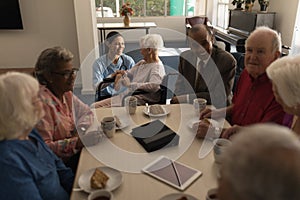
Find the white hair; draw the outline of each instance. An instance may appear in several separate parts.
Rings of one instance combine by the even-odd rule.
[[[272,37],[272,50],[274,54],[277,51],[281,52],[282,50],[282,45],[281,38],[280,34],[276,31],[266,26],[259,26],[252,32],[251,33],[247,39],[245,45],[247,48],[248,39],[253,35],[257,33],[265,32],[263,33],[268,34]]]
[[[300,55],[293,57],[289,56],[283,57],[273,62],[266,70],[266,72],[268,76],[272,81],[272,83],[276,86],[278,94],[287,106],[291,107],[295,106],[300,103],[300,79],[299,81],[300,75]]]
[[[160,49],[164,47],[164,43],[162,38],[161,35],[157,34],[146,34],[145,36],[141,37],[140,42],[140,47],[143,48],[152,48],[158,50],[156,49]]]
[[[15,139],[23,135],[25,130],[29,130],[32,129],[39,119],[38,115],[37,115],[35,106],[33,104],[33,97],[38,94],[39,89],[39,85],[38,81],[31,76],[27,74],[16,72],[9,72],[0,76],[0,115],[0,141],[8,139]]]
[[[232,146],[228,147],[224,153],[223,158],[221,176],[224,182],[231,195],[231,199],[260,200],[272,199],[273,200],[296,200],[300,199],[300,143],[298,137],[289,129],[285,127],[273,124],[257,124],[242,129],[241,132],[234,137],[232,142]],[[220,182],[222,185],[222,180]]]

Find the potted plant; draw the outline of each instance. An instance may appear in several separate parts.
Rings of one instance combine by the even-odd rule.
[[[260,11],[266,11],[269,4],[269,0],[258,0],[258,1],[260,5]]]
[[[241,7],[244,2],[244,0],[233,0],[232,3],[234,5],[236,5],[236,9],[241,10],[243,9]]]
[[[246,11],[247,11],[251,12],[252,10],[252,8],[254,4],[255,0],[246,0],[245,3],[245,7]]]

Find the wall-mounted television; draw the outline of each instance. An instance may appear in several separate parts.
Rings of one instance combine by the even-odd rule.
[[[0,29],[23,29],[23,25],[22,20],[19,3],[19,0],[0,0]]]

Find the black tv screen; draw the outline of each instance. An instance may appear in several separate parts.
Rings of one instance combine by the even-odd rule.
[[[0,29],[23,29],[22,19],[20,10],[19,1],[20,0],[0,0]]]

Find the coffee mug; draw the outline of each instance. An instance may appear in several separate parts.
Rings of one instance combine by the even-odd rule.
[[[218,196],[217,195],[218,189],[217,188],[213,188],[213,189],[208,190],[206,197],[206,200],[218,200]]]
[[[115,132],[115,130],[116,122],[114,117],[104,117],[102,121],[101,122],[101,127],[103,131],[108,138],[112,138],[114,136]]]
[[[88,199],[89,200],[113,200],[113,195],[110,191],[103,189],[99,190],[97,190],[89,194]]]
[[[193,106],[195,110],[196,115],[198,116],[202,110],[203,111],[206,107],[207,103],[207,100],[203,98],[197,98],[193,100]]]
[[[127,111],[130,115],[135,114],[137,106],[137,98],[133,96],[129,96],[125,98],[125,106]]]
[[[214,154],[215,162],[219,164],[221,164],[221,155],[226,149],[228,147],[231,145],[231,141],[227,139],[222,138],[218,138],[213,141],[214,146],[213,150],[214,148]]]

